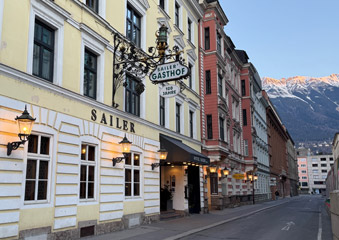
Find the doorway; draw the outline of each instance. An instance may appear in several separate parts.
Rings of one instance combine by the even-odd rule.
[[[188,179],[188,188],[189,192],[188,201],[189,209],[189,213],[200,213],[201,208],[200,199],[201,201],[200,190],[200,176],[199,167],[195,166],[188,166],[188,173],[187,171]]]

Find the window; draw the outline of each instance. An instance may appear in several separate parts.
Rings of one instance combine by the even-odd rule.
[[[222,77],[219,73],[218,76],[218,91],[220,96],[223,96],[223,90]]]
[[[249,155],[248,146],[248,140],[244,140],[244,155],[247,156]]]
[[[307,177],[306,176],[302,176],[302,179],[307,179]]]
[[[327,173],[327,170],[321,170],[322,173]]]
[[[165,98],[160,96],[160,101],[159,105],[160,107],[159,111],[160,115],[160,124],[161,126],[165,126]]]
[[[139,83],[134,79],[130,76],[127,75],[126,78],[125,97],[125,111],[129,113],[133,114],[137,116],[140,116],[140,95],[137,91],[137,87]]]
[[[302,162],[306,162],[306,159],[305,158],[301,158],[300,161]]]
[[[85,50],[84,70],[84,95],[90,97],[94,99],[96,99],[97,85],[97,56],[91,52],[86,49]]]
[[[306,167],[306,164],[301,164],[301,167]]]
[[[95,12],[98,13],[98,1],[100,0],[86,0],[86,5]]]
[[[205,72],[206,82],[206,94],[211,94],[211,74],[210,70],[208,70]]]
[[[194,113],[193,111],[189,111],[189,125],[190,133],[190,137],[193,138],[194,132],[194,125],[193,123]]]
[[[125,161],[125,196],[127,197],[140,196],[140,155],[135,153],[129,153],[126,158]]]
[[[316,158],[312,158],[312,162],[318,162],[318,159]],[[326,159],[325,158],[325,160],[326,160]]]
[[[223,141],[225,141],[225,135],[224,137],[225,133],[224,124],[225,122],[223,118],[219,118],[219,122],[220,134],[220,139]]]
[[[192,22],[188,17],[188,39],[191,43],[192,41]]]
[[[46,136],[38,135],[31,134],[28,141],[28,146],[26,174],[25,189],[25,201],[36,201],[47,200],[48,184],[48,180],[51,156],[50,158],[50,138]]]
[[[41,22],[39,20],[35,20],[34,38],[33,57],[33,75],[40,77],[51,82],[53,82],[54,48],[54,30]]]
[[[328,177],[326,175],[322,175],[322,179],[326,179]]]
[[[213,138],[212,125],[212,115],[207,115],[207,137],[208,139],[212,139]]]
[[[205,31],[205,50],[209,50],[210,48],[210,31],[209,27],[206,27],[204,33]]]
[[[329,160],[332,161],[333,161],[333,157],[330,157]]]
[[[180,124],[181,116],[180,118],[181,105],[178,103],[176,103],[176,132],[180,133],[181,131]]]
[[[321,164],[321,167],[327,167],[327,164]]]
[[[180,10],[180,6],[176,1],[175,3],[175,24],[179,29],[180,20],[179,22],[180,12],[179,14]]]
[[[210,173],[210,184],[211,194],[218,194],[218,173]]]
[[[326,158],[320,158],[321,161],[326,161]]]
[[[165,10],[165,0],[159,0],[159,5],[162,10]]]
[[[314,181],[315,186],[316,185],[321,185],[325,183],[322,181]]]
[[[318,173],[318,170],[317,169],[313,169],[312,172],[314,173]]]
[[[221,53],[221,36],[218,32],[217,35],[217,49],[218,53],[222,54]]]
[[[243,109],[243,126],[247,126],[247,113],[246,109]]]
[[[312,164],[312,167],[318,167],[318,164]]]
[[[306,173],[306,170],[302,170],[301,173]]]
[[[96,155],[95,150],[95,146],[90,145],[86,144],[82,144],[81,149],[81,159],[80,180],[80,188],[79,193],[80,199],[86,199],[84,200],[94,199],[94,189],[95,175]]]
[[[317,175],[313,175],[314,180],[315,179],[318,179],[320,177]]]
[[[192,73],[193,69],[192,71],[193,67],[192,64],[189,63],[188,65],[189,71],[190,73],[188,81],[189,79],[189,88],[193,89],[192,88],[192,84],[193,86],[192,81]]]
[[[246,91],[245,80],[241,80],[241,86],[242,96],[245,96],[246,95]]]
[[[308,185],[308,183],[306,182],[302,182],[302,186],[307,187]]]
[[[126,28],[127,26],[126,33],[127,38],[137,46],[140,47],[141,45],[141,17],[134,9],[129,6],[128,5],[127,9]]]

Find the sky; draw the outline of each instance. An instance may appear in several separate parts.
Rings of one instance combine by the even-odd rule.
[[[230,36],[237,49],[241,49],[246,51],[249,57],[249,61],[255,66],[261,77],[270,77],[278,79],[296,76],[304,76],[319,77],[328,76],[334,73],[339,73],[339,0],[219,0],[219,1],[229,21],[224,29],[226,34]]]

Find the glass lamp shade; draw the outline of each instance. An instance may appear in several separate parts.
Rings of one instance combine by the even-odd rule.
[[[209,167],[210,173],[216,173],[217,167],[215,166],[211,166]]]
[[[130,150],[132,142],[131,142],[126,138],[126,134],[125,136],[121,142],[118,143],[122,145],[122,152],[125,153],[130,153]]]
[[[248,173],[248,178],[251,182],[253,179],[253,175],[249,174]]]
[[[158,33],[157,39],[158,43],[166,43],[167,45],[167,32],[168,28],[164,25],[162,25],[159,29],[159,35]]]
[[[228,169],[224,169],[223,171],[223,175],[226,176],[230,175],[229,174],[229,170]]]
[[[158,149],[159,155],[160,160],[166,160],[168,154],[167,150],[163,149],[160,149],[159,151]]]
[[[22,135],[29,136],[31,133],[34,122],[36,119],[31,117],[27,110],[27,108],[25,105],[25,109],[21,116],[18,116],[14,119],[17,120],[19,129],[19,134]]]
[[[255,174],[253,178],[255,181],[258,180],[258,176],[256,175]]]

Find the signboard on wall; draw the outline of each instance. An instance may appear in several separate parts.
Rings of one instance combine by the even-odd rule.
[[[179,94],[180,92],[180,87],[176,85],[169,85],[162,87],[160,91],[160,96],[165,97],[163,98],[168,98],[173,97]]]
[[[190,73],[189,68],[178,61],[174,61],[176,62],[164,63],[166,64],[157,65],[156,69],[150,74],[150,80],[155,83],[177,80],[187,77]]]
[[[234,174],[231,176],[235,179],[241,180],[245,178],[245,175],[243,174]]]

